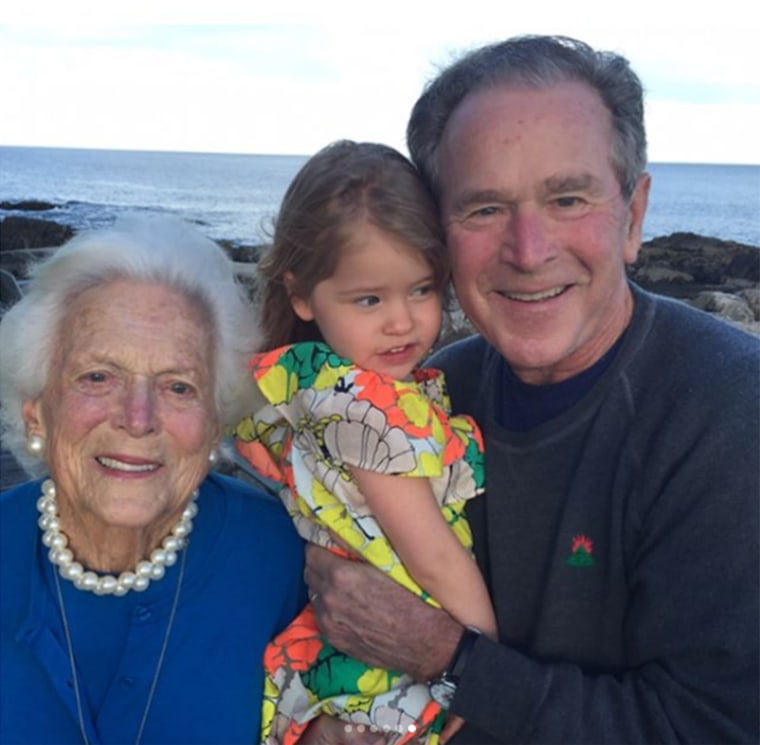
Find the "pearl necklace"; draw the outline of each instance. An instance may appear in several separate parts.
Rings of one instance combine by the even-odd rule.
[[[81,563],[75,561],[72,551],[68,547],[68,537],[61,531],[57,507],[54,482],[48,478],[42,485],[42,494],[37,503],[37,507],[41,515],[37,523],[43,531],[42,542],[49,550],[48,555],[50,562],[57,566],[61,577],[73,582],[78,589],[93,592],[98,595],[125,595],[129,590],[144,591],[152,581],[162,579],[166,568],[177,562],[177,553],[185,546],[192,527],[192,521],[198,510],[196,502],[198,495],[197,489],[178,522],[159,547],[152,552],[149,559],[139,561],[134,570],[122,572],[118,577],[109,574],[100,576],[94,572],[85,570]]]

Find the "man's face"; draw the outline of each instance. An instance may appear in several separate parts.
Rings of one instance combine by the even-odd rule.
[[[546,383],[564,380],[591,366],[614,342],[629,322],[633,303],[625,272],[625,264],[635,261],[640,243],[642,221],[648,198],[649,176],[642,176],[630,201],[623,198],[611,161],[613,134],[610,114],[595,91],[580,82],[564,82],[542,90],[508,87],[480,91],[467,97],[452,114],[441,141],[442,214],[452,255],[454,281],[461,306],[476,327],[526,382]]]

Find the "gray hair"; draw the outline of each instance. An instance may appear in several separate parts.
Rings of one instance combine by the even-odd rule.
[[[22,414],[23,401],[37,399],[46,387],[56,338],[69,301],[84,290],[117,279],[158,282],[201,304],[212,325],[216,414],[222,425],[232,424],[242,417],[253,396],[253,384],[246,372],[246,363],[260,336],[252,305],[243,286],[236,281],[233,263],[218,245],[181,220],[162,216],[122,218],[112,227],[79,234],[32,268],[30,285],[22,298],[5,313],[0,325],[0,431],[5,445],[29,474],[42,474],[43,464],[25,451],[26,432]]]
[[[629,199],[647,163],[642,84],[625,58],[613,52],[596,50],[581,41],[562,36],[539,36],[530,35],[516,37],[473,50],[440,72],[436,78],[429,82],[413,109],[407,128],[407,145],[412,158],[439,200],[442,189],[438,151],[445,127],[452,113],[467,95],[480,90],[508,85],[538,89],[569,81],[584,82],[597,92],[611,114],[614,136],[612,162],[623,196]]]

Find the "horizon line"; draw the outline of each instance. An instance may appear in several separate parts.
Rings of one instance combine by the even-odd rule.
[[[266,157],[282,157],[309,158],[314,153],[262,152],[207,150],[181,150],[144,147],[140,148],[130,147],[86,147],[78,145],[47,145],[25,144],[12,144],[0,143],[0,148],[63,150],[114,152],[149,154],[204,155]],[[752,162],[732,160],[649,160],[647,165],[732,165],[739,166],[760,167],[760,162]]]

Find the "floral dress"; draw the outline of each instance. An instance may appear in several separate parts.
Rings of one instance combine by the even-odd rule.
[[[346,547],[437,608],[441,607],[409,575],[366,504],[347,468],[351,466],[391,475],[427,478],[447,522],[465,547],[472,549],[471,533],[463,514],[465,501],[483,491],[483,444],[477,425],[467,416],[449,417],[450,406],[442,373],[431,369],[416,370],[412,381],[399,381],[357,367],[320,342],[304,342],[253,356],[251,371],[268,404],[236,425],[237,449],[262,473],[284,484],[280,494],[300,534],[309,541],[344,554]],[[310,605],[270,644],[264,657],[266,677],[262,722],[262,742],[295,744],[311,720],[322,713],[333,714],[355,725],[373,726],[381,731],[404,733],[399,743],[428,729],[428,743],[434,743],[446,716],[429,698],[427,687],[398,672],[369,667],[337,651],[319,634]]]

